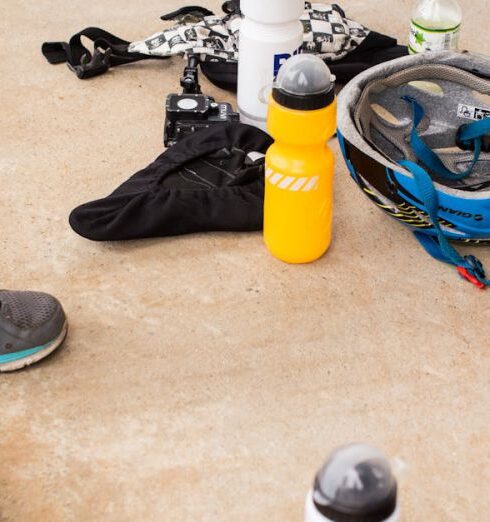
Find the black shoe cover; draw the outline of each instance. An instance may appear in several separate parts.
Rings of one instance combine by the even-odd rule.
[[[263,224],[264,156],[273,139],[260,130],[240,123],[231,123],[212,127],[190,135],[163,153],[150,165],[130,178],[106,198],[84,204],[72,211],[69,220],[74,231],[86,238],[97,241],[124,240],[168,236],[207,231],[249,231],[262,229]]]

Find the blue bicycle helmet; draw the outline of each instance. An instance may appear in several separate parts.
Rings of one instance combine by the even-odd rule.
[[[416,238],[434,258],[456,266],[460,275],[480,288],[490,285],[480,261],[474,256],[461,256],[447,240],[465,243],[490,243],[490,57],[467,53],[438,52],[404,57],[373,68],[359,75],[344,88],[338,99],[338,135],[344,157],[353,179],[373,202],[391,216],[412,229]]]

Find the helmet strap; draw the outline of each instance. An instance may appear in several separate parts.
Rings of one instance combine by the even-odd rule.
[[[446,167],[438,155],[422,140],[417,131],[417,128],[422,121],[425,115],[424,108],[413,98],[409,96],[403,96],[402,99],[411,105],[413,114],[413,125],[410,137],[410,145],[417,159],[427,168],[432,172],[444,179],[457,181],[468,177],[473,171],[475,166],[479,159],[482,149],[482,140],[484,136],[490,134],[490,118],[485,119],[461,126],[458,132],[457,140],[459,144],[464,144],[465,148],[469,148],[474,150],[474,157],[472,163],[466,171],[458,173],[453,172]]]
[[[485,271],[481,262],[475,257],[471,255],[462,257],[450,243],[442,231],[438,216],[439,206],[439,202],[438,195],[431,178],[427,171],[415,163],[407,160],[398,162],[412,174],[418,189],[418,194],[432,223],[435,234],[435,236],[429,234],[425,232],[419,231],[413,232],[416,238],[431,256],[440,261],[456,266],[460,275],[465,279],[475,284],[478,288],[483,289],[490,284],[490,280],[486,278]]]

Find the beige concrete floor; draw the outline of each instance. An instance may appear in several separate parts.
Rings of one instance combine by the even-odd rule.
[[[49,66],[39,52],[42,41],[64,39],[85,26],[94,25],[134,40],[160,29],[159,16],[183,4],[182,0],[137,2],[123,1],[3,0],[0,10],[0,82],[2,125],[0,144],[0,198],[1,286],[9,288],[30,288],[54,292],[63,302],[72,325],[67,343],[55,356],[27,371],[0,377],[0,519],[4,521],[285,521],[302,521],[303,498],[320,463],[333,446],[360,439],[377,445],[399,461],[403,521],[489,521],[490,500],[489,296],[465,283],[450,268],[430,260],[401,226],[388,219],[354,188],[335,144],[337,159],[335,241],[328,255],[312,266],[287,266],[269,257],[258,234],[213,234],[127,243],[95,244],[76,236],[66,219],[74,206],[106,194],[161,152],[164,96],[175,88],[184,62],[140,63],[87,82],[78,81],[64,66]],[[371,27],[406,39],[411,0],[343,1],[349,16]],[[488,0],[461,0],[466,12],[462,46],[490,54]],[[206,91],[220,98],[230,98],[203,80]],[[477,252],[490,265],[489,248]],[[218,10],[219,1],[202,2]]]

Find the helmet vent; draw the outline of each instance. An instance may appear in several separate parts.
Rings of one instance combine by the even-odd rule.
[[[485,105],[489,107],[490,107],[490,94],[487,94],[476,91],[473,91],[473,93],[474,97]]]
[[[376,115],[387,123],[391,125],[399,126],[403,124],[394,114],[384,107],[376,103],[372,103],[371,108]]]
[[[444,91],[440,85],[434,82],[430,81],[412,81],[408,83],[411,87],[419,90],[429,94],[441,97],[444,95]]]

